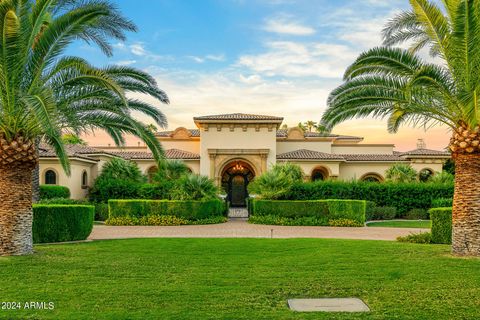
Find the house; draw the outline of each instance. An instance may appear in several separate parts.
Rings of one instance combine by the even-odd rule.
[[[427,149],[423,141],[419,141],[417,149],[407,152],[396,152],[393,144],[365,144],[362,137],[310,132],[304,132],[301,128],[280,129],[283,119],[281,117],[236,113],[197,117],[193,118],[196,128],[188,129],[181,127],[173,131],[158,132],[157,136],[164,148],[168,159],[184,160],[192,172],[210,177],[226,190],[233,205],[242,205],[247,194],[246,187],[251,180],[265,172],[275,163],[290,162],[299,165],[303,171],[307,180],[329,179],[383,181],[387,169],[395,163],[407,163],[419,172],[430,174],[441,172],[444,162],[451,157],[448,152]],[[40,166],[41,184],[57,184],[69,187],[73,198],[83,198],[106,162],[115,157],[119,157],[134,161],[146,175],[151,176],[157,169],[154,159],[146,146],[127,146],[122,148],[110,146],[92,147],[72,145],[66,147],[72,164],[72,173],[70,177],[65,175],[55,155],[47,145],[40,148]]]

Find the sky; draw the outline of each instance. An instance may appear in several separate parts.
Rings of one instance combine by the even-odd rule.
[[[318,121],[326,108],[327,97],[334,88],[342,83],[342,74],[361,52],[381,44],[380,33],[384,24],[396,13],[407,8],[408,0],[114,0],[121,12],[138,26],[138,33],[129,33],[127,42],[113,42],[114,52],[113,57],[105,57],[98,48],[82,43],[74,43],[69,52],[84,57],[99,67],[110,64],[128,65],[147,71],[157,79],[160,88],[166,91],[171,101],[171,105],[163,105],[146,97],[140,97],[158,106],[167,115],[169,131],[180,126],[194,128],[193,116],[236,112],[283,116],[287,125],[292,126],[308,120]],[[387,133],[385,120],[359,119],[345,122],[334,128],[333,133],[366,137],[364,143],[395,143],[397,151],[415,149],[417,139],[424,138],[429,149],[444,149],[448,143],[449,133],[445,126],[427,130],[404,127],[395,135]],[[85,137],[91,145],[105,145],[112,142],[103,134]],[[138,140],[131,138],[127,143],[136,145]],[[147,118],[141,120],[150,123]]]

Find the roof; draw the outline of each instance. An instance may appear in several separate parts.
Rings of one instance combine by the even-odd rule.
[[[296,159],[307,160],[338,160],[343,162],[344,158],[338,155],[337,155],[304,149],[299,149],[301,150],[297,150],[277,155],[277,159],[282,160],[292,160]]]
[[[353,162],[357,161],[361,162],[363,161],[374,162],[401,162],[408,161],[396,154],[343,154],[341,155],[346,161]]]
[[[451,155],[449,152],[445,151],[432,150],[430,149],[420,148],[418,149],[417,149],[401,153],[402,156],[441,156],[450,157]]]
[[[68,157],[72,158],[74,157],[92,161],[96,161],[98,160],[88,156],[94,154],[101,154],[112,155],[112,153],[106,152],[102,150],[91,147],[80,145],[65,145],[65,150]],[[42,143],[39,148],[39,156],[45,158],[57,158],[57,155],[54,149],[50,146]]]
[[[334,138],[338,140],[363,140],[363,137],[353,136],[339,135],[335,134],[325,133],[313,132],[305,131],[304,134],[305,137],[319,137]],[[277,130],[277,137],[281,138],[282,137],[287,137],[288,135],[288,129],[281,129]]]
[[[200,155],[195,153],[177,149],[169,149],[165,151],[165,157],[168,159],[180,159],[187,160],[196,159],[200,159]],[[149,152],[114,152],[114,154],[118,156],[127,160],[147,160],[154,159],[153,154]]]
[[[254,121],[258,120],[263,121],[263,120],[268,121],[283,121],[283,117],[280,117],[264,115],[247,114],[241,113],[235,113],[231,114],[210,115],[206,116],[194,117],[194,121],[208,121],[217,120],[236,121],[240,120],[241,121]]]
[[[156,133],[156,136],[161,137],[169,137],[176,131],[164,131]],[[193,137],[200,137],[200,130],[198,129],[187,129],[190,133],[192,138]]]

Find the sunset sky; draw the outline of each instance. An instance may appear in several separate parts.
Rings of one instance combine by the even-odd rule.
[[[116,64],[133,66],[147,71],[156,77],[160,87],[168,93],[172,103],[167,106],[158,104],[169,120],[169,130],[179,126],[194,127],[192,116],[239,112],[283,116],[287,125],[293,126],[302,121],[311,120],[318,121],[326,107],[326,102],[329,92],[340,84],[344,70],[362,51],[381,44],[380,32],[386,21],[395,13],[407,7],[407,0],[221,0],[184,1],[170,0],[115,0],[124,14],[138,24],[139,32],[128,36],[128,42],[115,44],[114,57],[107,58],[97,49],[83,43],[75,44],[70,53],[85,57],[96,65]],[[366,143],[395,143],[398,150],[414,149],[417,138],[424,138],[429,148],[442,149],[447,145],[449,134],[447,128],[439,127],[426,131],[422,129],[402,128],[397,135],[387,133],[385,120],[360,119],[347,122],[335,128],[334,133],[363,136]],[[110,142],[104,133],[86,137],[91,145],[105,145]],[[137,144],[138,139],[129,139],[129,144]]]

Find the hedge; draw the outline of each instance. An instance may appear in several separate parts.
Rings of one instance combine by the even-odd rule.
[[[371,201],[375,202],[377,206],[384,207],[396,207],[398,215],[402,216],[413,209],[431,209],[432,200],[440,198],[453,198],[454,186],[449,184],[419,183],[379,183],[357,182],[327,181],[316,181],[318,182],[300,183],[294,185],[290,193],[283,200],[311,200],[334,199],[354,199]]]
[[[360,200],[309,200],[305,201],[259,200],[253,200],[252,216],[275,216],[287,218],[298,218],[313,217],[319,220],[319,224],[324,225],[329,225],[329,220],[336,219],[347,219],[355,221],[361,224],[365,224],[366,201]]]
[[[63,186],[51,185],[40,185],[40,199],[42,200],[60,198],[70,198],[70,192],[69,188]]]
[[[160,184],[153,184],[133,183],[129,181],[112,179],[113,180],[101,180],[96,182],[94,186],[90,191],[89,196],[89,201],[97,203],[106,203],[111,199],[147,199],[152,200],[169,199],[169,193],[173,187],[173,181],[165,181]]]
[[[38,204],[33,206],[33,225],[32,230],[34,243],[46,243],[84,240],[89,236],[93,228],[94,210],[94,206],[78,205],[48,205]]]
[[[440,208],[449,207],[453,207],[453,198],[438,198],[440,199],[436,199],[432,200],[432,203],[431,208]]]
[[[196,201],[184,201],[162,200],[109,200],[109,218],[124,217],[126,216],[136,218],[155,215],[156,216],[174,216],[176,217],[194,221],[213,217],[225,215],[226,212],[225,203],[219,199],[210,199],[212,200]]]
[[[431,239],[432,243],[443,244],[452,244],[452,208],[433,208],[429,210],[431,222],[432,223],[431,230],[432,237]]]

